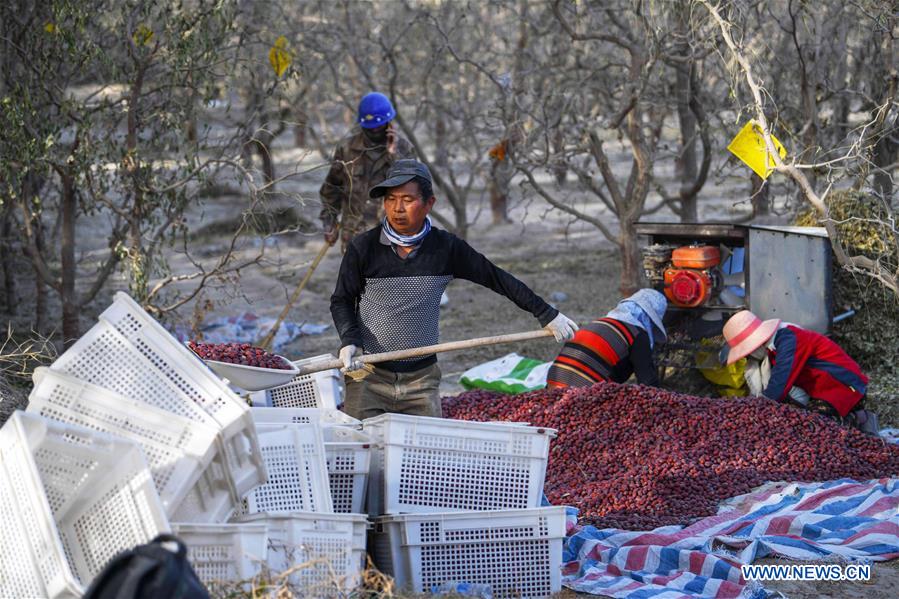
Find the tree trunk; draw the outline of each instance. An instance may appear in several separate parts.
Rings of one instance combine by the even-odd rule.
[[[686,63],[675,68],[676,77],[675,88],[681,143],[680,152],[675,162],[675,170],[682,190],[691,190],[698,176],[697,153],[697,119],[690,106],[694,94],[695,68],[692,58],[692,51],[688,42],[689,28],[687,9],[679,5],[676,22],[680,40],[675,47],[676,54],[680,57],[688,59]],[[681,222],[698,222],[697,193],[681,198],[680,215]]]
[[[44,333],[47,329],[47,292],[48,286],[39,272],[34,260],[31,261],[35,279],[35,306],[33,328],[37,333]],[[45,239],[43,221],[39,218],[32,219],[32,227],[34,238],[34,243],[38,257],[44,255],[45,249]],[[25,198],[26,203],[31,199]],[[30,190],[25,193],[31,194]]]
[[[567,178],[568,166],[564,156],[564,134],[560,122],[555,129],[553,136],[553,150],[555,158],[555,162],[552,169],[557,183],[560,187],[563,186]]]
[[[270,194],[274,192],[275,169],[270,147],[271,147],[271,136],[265,133],[259,132],[254,143],[256,150],[262,161],[262,169],[264,181],[267,186],[266,193]]]
[[[2,262],[4,286],[5,312],[8,315],[15,315],[17,305],[15,267],[14,263],[15,257],[15,253],[12,247],[12,223],[13,219],[12,204],[7,198],[5,201],[5,208],[2,215],[2,229],[0,229],[0,264]]]
[[[692,94],[690,78],[678,69],[677,73],[678,87],[678,112],[681,140],[681,151],[676,162],[676,169],[680,182],[681,189],[688,189],[693,186],[698,174],[696,145],[697,121],[689,106]],[[681,199],[681,210],[680,214],[681,222],[698,222],[698,210],[697,193]]]
[[[890,119],[891,111],[885,115],[879,128],[877,140],[873,149],[872,161],[876,169],[873,178],[874,189],[880,195],[887,206],[892,206],[893,184],[889,167],[895,162],[899,148],[899,114]],[[896,19],[889,19],[887,28],[879,32],[875,47],[876,58],[874,62],[878,68],[872,70],[872,92],[879,105],[895,102],[897,95],[897,71],[894,59],[892,32]]]
[[[754,173],[751,173],[751,202],[753,219],[760,216],[766,216],[770,214],[770,206],[769,187],[763,179]]]
[[[818,122],[817,113],[818,109],[815,94],[816,83],[808,80],[813,79],[813,74],[807,75],[803,73],[801,80],[802,109],[805,119],[802,139],[803,149],[807,154],[807,162],[815,162],[818,146]],[[816,186],[817,176],[814,169],[808,169],[805,174],[813,188]]]
[[[446,119],[441,110],[437,109],[438,114],[435,116],[434,133],[435,146],[434,163],[438,168],[445,170],[448,168],[448,148],[449,144],[447,138],[447,126]]]
[[[641,286],[641,267],[642,259],[639,247],[637,235],[634,224],[627,219],[622,219],[619,235],[619,245],[621,253],[621,259],[622,269],[619,290],[622,298],[627,297],[636,292]]]
[[[254,142],[251,134],[247,133],[243,138],[241,146],[241,154],[240,158],[242,167],[248,170],[252,170],[253,164]]]
[[[850,83],[848,79],[849,63],[853,58],[852,53],[847,50],[847,42],[849,23],[847,19],[839,19],[837,26],[837,46],[840,57],[837,61],[833,77],[836,87],[843,86],[849,87]],[[835,100],[833,127],[835,134],[831,139],[831,145],[835,147],[841,144],[850,131],[849,115],[851,94],[844,90],[837,93]]]
[[[294,138],[294,146],[300,148],[305,148],[307,141],[307,128],[309,124],[309,118],[304,108],[296,107],[293,110],[295,121],[293,128]]]
[[[873,184],[875,192],[881,197],[887,206],[892,206],[893,188],[893,182],[888,168],[897,160],[897,144],[891,140],[891,136],[899,136],[899,124],[891,126],[885,126],[881,136],[875,145],[872,159],[875,169]]]
[[[35,308],[33,330],[41,335],[46,329],[47,307],[47,287],[41,278],[39,274],[35,272]]]
[[[467,235],[467,226],[468,226],[465,207],[464,203],[457,205],[453,204],[453,209],[455,225],[453,233],[460,238],[465,239]]]
[[[512,178],[512,167],[508,156],[504,156],[501,160],[492,159],[491,173],[489,184],[490,203],[492,218],[492,224],[497,225],[510,222],[507,213],[509,184]]]
[[[490,200],[493,225],[509,222],[507,210],[511,182],[514,172],[512,164],[512,156],[521,140],[517,120],[519,116],[514,106],[514,98],[519,97],[524,91],[524,79],[522,75],[528,42],[528,0],[520,0],[519,5],[520,12],[518,38],[515,47],[515,57],[512,67],[508,87],[503,88],[501,102],[502,112],[505,129],[502,141],[504,151],[501,159],[495,160],[491,168],[490,189]]]
[[[69,348],[80,335],[79,313],[80,307],[77,302],[75,285],[77,273],[77,266],[75,256],[75,239],[76,202],[74,182],[70,173],[66,172],[61,176],[63,189],[61,200],[62,221],[61,240],[61,284],[60,293],[62,304],[62,328],[64,347]]]

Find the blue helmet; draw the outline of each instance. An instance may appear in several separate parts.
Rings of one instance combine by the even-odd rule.
[[[377,92],[372,92],[365,95],[361,100],[358,109],[358,122],[362,128],[371,129],[383,126],[392,120],[396,115],[393,105],[385,95]]]

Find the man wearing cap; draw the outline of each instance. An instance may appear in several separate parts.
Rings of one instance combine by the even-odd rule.
[[[378,353],[438,344],[439,303],[445,287],[454,277],[470,280],[507,297],[519,307],[528,311],[561,342],[573,337],[577,325],[548,304],[519,280],[496,266],[455,235],[432,226],[428,215],[435,202],[431,176],[426,166],[415,160],[399,160],[390,169],[385,180],[370,190],[371,198],[383,198],[384,218],[380,224],[352,239],[342,261],[335,290],[331,298],[331,312],[341,340],[340,357],[352,380],[347,381],[345,411],[360,420],[388,412],[428,416],[442,416],[439,393],[440,372],[435,355],[363,366],[354,359],[363,353]]]
[[[723,331],[728,347],[727,363],[732,364],[746,356],[747,361],[745,378],[751,394],[781,402],[789,400],[833,418],[842,419],[867,432],[877,433],[877,419],[875,414],[863,409],[868,380],[857,363],[830,339],[816,332],[776,319],[763,321],[751,312],[743,310],[731,317],[725,324]]]
[[[414,157],[414,151],[410,143],[396,132],[393,121],[396,113],[389,99],[381,93],[373,92],[364,96],[359,104],[357,122],[360,128],[341,141],[335,150],[330,169],[320,191],[323,206],[320,215],[324,230],[324,238],[327,243],[334,243],[338,238],[337,224],[340,223],[343,252],[352,237],[379,222],[380,202],[370,200],[368,190],[374,183],[383,180],[389,167],[398,159]]]

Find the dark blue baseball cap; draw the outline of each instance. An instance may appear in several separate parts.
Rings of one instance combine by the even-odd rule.
[[[423,178],[432,184],[432,177],[426,165],[414,159],[403,159],[395,162],[390,168],[387,173],[384,181],[370,189],[369,194],[371,198],[383,197],[388,189],[400,186],[410,181],[417,176]]]

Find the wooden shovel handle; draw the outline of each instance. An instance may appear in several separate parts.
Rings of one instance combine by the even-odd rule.
[[[449,342],[433,345],[395,351],[372,354],[364,354],[355,359],[365,364],[369,364],[424,356],[437,353],[459,350],[498,344],[522,341],[546,337],[554,334],[547,330],[541,330],[477,338],[468,340]],[[332,369],[339,369],[343,367],[343,362],[337,359],[314,363],[300,367],[299,376]]]

